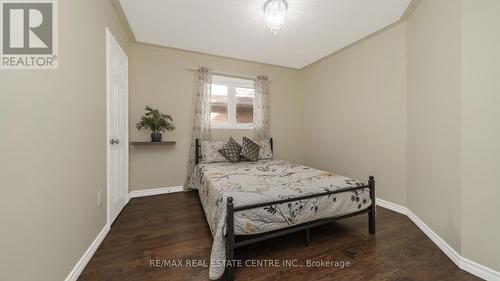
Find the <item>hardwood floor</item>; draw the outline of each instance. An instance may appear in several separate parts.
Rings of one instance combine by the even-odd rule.
[[[236,259],[251,260],[295,259],[304,267],[243,267],[238,269],[235,276],[237,281],[250,280],[456,280],[481,280],[476,277],[460,269],[429,239],[407,217],[385,209],[377,207],[377,233],[374,237],[368,234],[367,215],[359,216],[311,230],[311,245],[304,246],[304,233],[293,234],[236,250]],[[116,220],[107,236],[80,276],[79,281],[142,280],[168,281],[179,280],[208,280],[208,267],[150,267],[150,260],[201,260],[209,264],[212,239],[201,205],[195,192],[160,195],[132,199]],[[320,261],[350,261],[350,266],[342,269],[338,267],[306,267],[307,260]]]

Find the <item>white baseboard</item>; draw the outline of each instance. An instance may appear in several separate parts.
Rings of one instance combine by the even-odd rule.
[[[408,215],[408,211],[409,211],[407,208],[391,202],[378,198],[376,198],[376,205],[404,215]]]
[[[140,197],[157,195],[162,194],[178,192],[182,192],[183,190],[183,186],[174,186],[170,187],[156,188],[140,190],[135,190],[130,192],[129,197],[132,198]]]
[[[464,270],[469,272],[485,280],[496,280],[494,281],[500,280],[500,273],[492,269],[475,262],[468,259],[464,257],[461,257],[461,265],[460,267]]]
[[[410,210],[407,208],[391,202],[382,199],[376,198],[376,204],[379,206],[393,211],[407,216],[409,218],[443,251],[458,267],[485,280],[500,281],[500,273],[494,270],[466,258],[462,256],[457,252],[438,235],[419,218]]]
[[[104,227],[94,240],[74,267],[68,275],[65,280],[66,281],[76,281],[85,267],[88,263],[106,236],[110,229],[110,227],[107,223]]]

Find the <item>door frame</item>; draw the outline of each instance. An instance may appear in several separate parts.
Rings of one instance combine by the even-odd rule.
[[[107,134],[106,132],[107,168],[106,207],[106,224],[110,227],[112,223],[110,217],[110,204],[111,206],[110,185],[111,167],[110,158],[111,152],[109,143],[111,138],[110,127],[110,120],[111,118],[109,109],[110,103],[110,44],[115,44],[126,59],[126,84],[125,89],[126,93],[125,98],[125,140],[123,140],[123,145],[125,145],[125,175],[126,177],[125,182],[126,186],[125,195],[126,204],[130,201],[129,192],[129,117],[129,80],[128,57],[114,37],[108,28],[106,28],[106,126]]]

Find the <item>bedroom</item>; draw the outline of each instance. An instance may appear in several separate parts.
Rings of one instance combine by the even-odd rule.
[[[46,20],[48,11],[36,6],[27,26],[30,36],[4,36],[15,34],[15,19],[23,18],[18,1],[2,1],[2,66],[0,70],[1,160],[0,178],[3,191],[0,280],[209,280],[383,280],[500,280],[500,254],[499,185],[494,182],[500,168],[499,123],[500,62],[499,1],[488,0],[278,1],[282,6],[273,7],[286,15],[282,19],[265,11],[266,1],[156,1],[111,0],[33,1],[29,4],[51,3],[52,35],[49,41],[35,24],[37,12]],[[11,46],[32,40],[34,33],[54,56],[40,55],[40,65],[7,65],[5,58],[28,58],[32,55],[7,54]],[[170,116],[174,127],[162,132],[162,142],[152,142],[151,130],[137,127],[148,106]],[[239,146],[256,149],[253,142],[268,156],[239,151],[234,165],[215,149],[215,164],[205,158],[209,138],[223,146],[231,136]],[[111,93],[120,93],[123,107],[109,108]],[[233,197],[233,216],[226,216],[229,197]],[[294,213],[283,220],[276,220],[284,209]],[[249,213],[239,207],[264,203]],[[219,205],[210,192],[223,196]],[[185,184],[193,179],[198,191]],[[233,223],[234,231],[227,233],[227,223]]]

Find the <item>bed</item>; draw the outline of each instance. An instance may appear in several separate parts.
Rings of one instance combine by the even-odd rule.
[[[358,180],[283,160],[260,160],[256,162],[243,161],[238,163],[221,162],[217,163],[200,163],[201,155],[201,143],[196,139],[196,166],[191,177],[191,185],[197,190],[211,231],[214,238],[210,260],[209,279],[216,280],[226,273],[226,280],[234,280],[234,249],[298,231],[304,231],[306,246],[310,241],[310,228],[357,215],[368,214],[369,234],[375,234],[375,179],[370,175],[368,185]],[[272,139],[270,140],[272,150]]]

